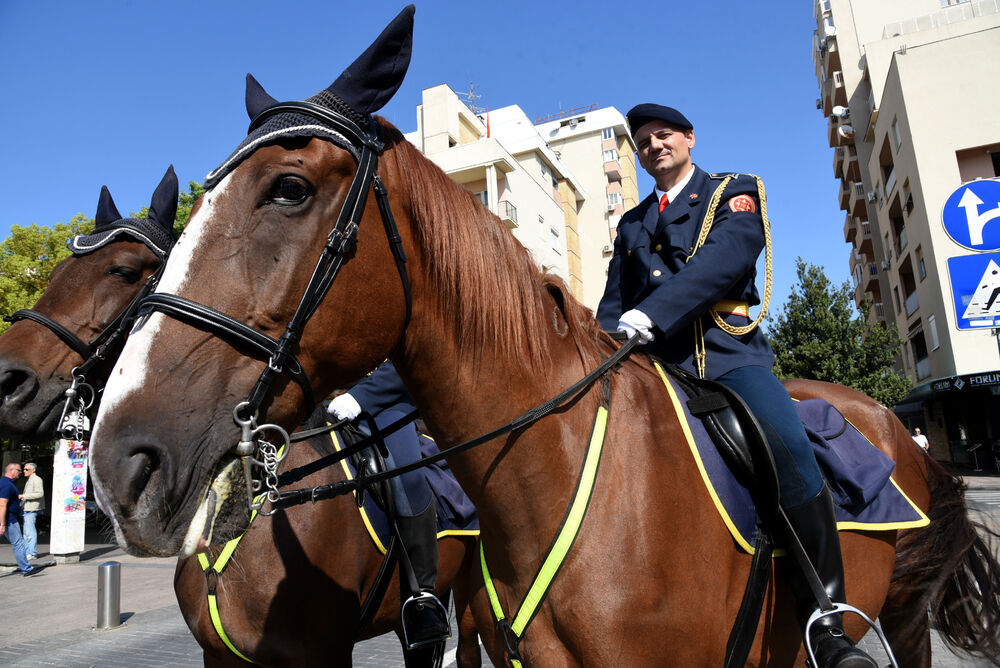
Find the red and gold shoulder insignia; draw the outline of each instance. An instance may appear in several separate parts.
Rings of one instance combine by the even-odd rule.
[[[689,198],[693,200],[698,198],[700,194],[696,193],[691,193],[689,196]]]
[[[745,212],[756,213],[756,205],[752,198],[748,195],[739,195],[730,199],[728,203],[729,208],[734,212]]]

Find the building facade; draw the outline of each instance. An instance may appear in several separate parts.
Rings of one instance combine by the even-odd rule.
[[[914,382],[913,392],[895,410],[909,428],[920,426],[930,438],[932,455],[939,459],[993,466],[992,444],[1000,439],[1000,341],[992,329],[959,329],[960,314],[953,298],[948,259],[975,253],[951,240],[941,221],[946,201],[964,182],[1000,177],[1000,98],[994,82],[1000,81],[1000,0],[820,0],[815,6],[817,25],[812,48],[821,95],[816,104],[826,117],[835,177],[840,180],[839,201],[845,214],[844,235],[851,247],[849,259],[857,303],[867,300],[872,304],[871,318],[897,328],[904,342],[897,368]]]
[[[405,137],[458,183],[477,196],[488,209],[502,219],[543,270],[556,273],[566,281],[573,295],[595,311],[604,289],[616,225],[624,210],[638,203],[634,147],[623,115],[614,108],[595,109],[537,125],[516,105],[476,114],[445,84],[422,91],[422,102],[417,109],[417,129]]]

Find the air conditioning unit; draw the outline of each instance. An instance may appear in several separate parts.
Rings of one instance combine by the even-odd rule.
[[[869,191],[866,196],[869,203],[873,203],[877,201],[877,194],[873,191]]]
[[[891,267],[890,262],[886,261],[882,261],[881,264],[881,269],[884,271],[888,271]]]
[[[602,248],[602,253],[608,254],[613,252],[613,248],[612,245],[608,244]]]
[[[610,211],[614,211],[617,205],[614,203],[609,202],[607,206],[607,210]]]

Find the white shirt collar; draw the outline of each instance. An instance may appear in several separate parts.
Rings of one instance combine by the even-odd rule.
[[[665,192],[668,196],[668,201],[673,203],[689,182],[693,176],[695,169],[693,163],[692,166],[688,173],[674,186],[669,191],[663,191],[654,186],[654,191],[658,202]]]

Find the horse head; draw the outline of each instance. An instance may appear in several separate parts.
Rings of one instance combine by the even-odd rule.
[[[95,366],[90,384],[101,384],[111,367],[92,357],[102,345],[102,359],[114,360],[121,342],[108,342],[119,323],[119,317],[162,263],[174,240],[172,230],[177,207],[178,183],[171,165],[152,196],[148,219],[125,219],[119,212],[106,186],[101,189],[93,234],[76,236],[67,243],[73,254],[54,269],[46,290],[33,309],[20,311],[12,316],[14,323],[0,338],[0,430],[31,441],[51,441],[65,400],[64,392],[72,381],[74,369],[89,361]]]
[[[224,540],[245,527],[249,516],[247,480],[233,447],[244,438],[234,420],[234,408],[253,396],[252,406],[236,412],[249,421],[260,417],[290,430],[306,415],[310,398],[323,398],[341,382],[356,379],[382,361],[401,341],[407,318],[407,297],[372,190],[374,163],[384,144],[404,141],[398,131],[381,132],[371,116],[389,100],[401,83],[409,62],[413,6],[400,13],[373,43],[331,86],[303,102],[278,103],[249,75],[247,79],[247,111],[252,120],[248,136],[221,166],[208,175],[201,208],[192,216],[109,379],[92,440],[92,474],[99,501],[113,521],[121,543],[137,554],[190,554],[200,543]],[[298,314],[315,311],[325,316],[298,320]],[[391,208],[406,210],[408,202],[394,198]],[[309,284],[317,289],[303,300]]]

